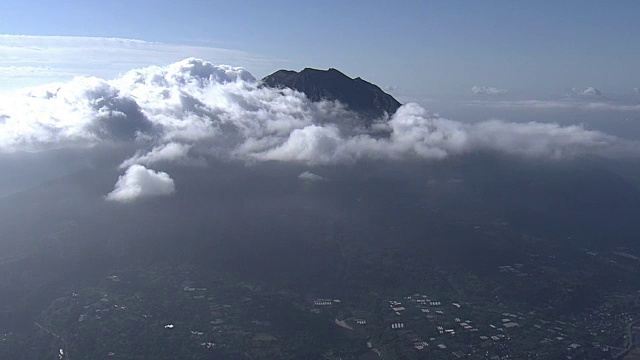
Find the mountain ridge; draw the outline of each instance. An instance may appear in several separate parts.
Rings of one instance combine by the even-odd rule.
[[[376,118],[393,115],[402,104],[391,95],[385,92],[378,86],[359,77],[351,78],[335,68],[330,68],[326,70],[322,70],[311,68],[305,68],[299,72],[292,70],[279,70],[265,77],[261,81],[264,86],[275,88],[290,88],[304,93],[310,100],[315,102],[325,100],[338,101],[346,105],[349,109],[369,118]],[[368,119],[366,124],[370,124],[372,119]]]

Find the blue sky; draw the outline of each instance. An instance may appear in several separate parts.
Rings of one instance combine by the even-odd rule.
[[[530,99],[549,99],[563,96],[569,88],[597,87],[609,99],[637,102],[639,96],[633,90],[640,85],[640,47],[636,44],[640,29],[640,3],[636,1],[422,1],[318,1],[310,3],[299,1],[185,1],[181,2],[114,0],[96,6],[94,2],[68,1],[5,1],[0,12],[0,34],[41,36],[28,41],[24,46],[38,49],[52,47],[52,57],[42,56],[30,61],[31,54],[22,52],[13,57],[15,65],[8,54],[25,39],[9,37],[0,40],[0,46],[12,42],[14,46],[2,50],[1,75],[6,86],[20,86],[82,73],[106,77],[114,76],[128,67],[165,63],[189,56],[199,56],[213,62],[244,66],[258,78],[280,68],[335,67],[352,76],[360,76],[383,86],[394,86],[399,97],[416,100],[473,98],[472,86],[484,86],[508,90],[507,98]],[[134,56],[125,51],[119,54],[118,45],[112,42],[106,47],[112,50],[104,56],[99,54],[102,47],[95,39],[64,45],[76,48],[72,55],[59,58],[60,51],[57,45],[69,36],[136,39],[154,43],[145,45]],[[87,58],[102,57],[103,62],[82,61],[86,52]]]

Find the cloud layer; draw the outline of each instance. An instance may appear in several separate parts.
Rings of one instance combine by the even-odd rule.
[[[589,98],[600,97],[603,95],[601,91],[598,88],[590,86],[591,87],[582,88],[574,87],[568,90],[567,94],[568,96],[577,97]]]
[[[313,173],[309,171],[305,171],[298,175],[299,180],[303,181],[304,182],[311,182],[324,181],[327,179],[319,175]]]
[[[125,201],[150,194],[165,194],[173,191],[173,183],[167,174],[154,172],[144,167],[171,162],[189,165],[204,165],[210,157],[248,162],[265,161],[297,162],[310,165],[350,163],[363,159],[403,159],[407,158],[438,159],[479,151],[495,151],[514,155],[558,158],[588,153],[605,154],[620,146],[620,140],[615,137],[578,126],[564,126],[546,123],[512,123],[496,120],[467,124],[433,115],[415,103],[404,104],[390,119],[377,119],[370,128],[365,128],[363,119],[337,102],[312,102],[303,94],[292,90],[263,88],[244,68],[213,64],[193,57],[164,67],[155,66],[130,71],[111,81],[94,78],[77,78],[72,81],[23,90],[14,94],[0,97],[0,152],[29,151],[43,151],[54,148],[82,147],[87,148],[103,143],[127,143],[137,150],[127,159],[123,159],[120,168],[127,170],[108,199]]]
[[[164,162],[187,162],[188,156],[188,152],[192,145],[190,145],[171,142],[166,144],[160,145],[153,148],[148,153],[138,153],[120,164],[119,168],[124,169],[136,164],[141,164],[146,166]]]
[[[471,89],[474,94],[479,95],[503,95],[509,93],[509,89],[502,89],[493,87],[485,86],[473,86]]]
[[[290,161],[318,164],[350,162],[363,158],[390,159],[409,157],[437,159],[478,150],[491,150],[533,156],[562,156],[585,152],[596,152],[616,143],[617,138],[576,126],[563,127],[554,124],[536,123],[510,123],[497,120],[466,124],[429,114],[425,109],[414,103],[404,105],[387,121],[376,121],[371,129],[362,128],[363,120],[337,102],[312,103],[304,94],[287,89],[279,90],[260,87],[252,75],[242,68],[214,64],[192,58],[163,67],[150,67],[129,71],[119,78],[111,81],[94,78],[77,78],[69,82],[28,89],[9,96],[0,97],[0,150],[7,152],[19,150],[36,151],[62,147],[89,147],[102,142],[132,141],[138,149],[132,157],[123,161],[122,168],[137,164],[150,165],[160,162],[187,161],[202,157],[212,156],[249,161]]]
[[[207,46],[187,45],[177,45],[131,39],[92,37],[10,35],[0,34],[0,90],[45,84],[54,81],[67,81],[75,76],[88,75],[104,78],[112,78],[131,69],[152,64],[160,65],[182,60],[186,54],[203,58],[210,58],[225,63],[239,64],[266,73],[282,61],[270,59],[242,51]]]
[[[468,102],[464,105],[471,106],[476,106],[500,108],[525,109],[554,110],[569,110],[592,111],[605,111],[628,112],[636,112],[640,111],[640,105],[636,104],[628,104],[612,102],[598,101],[590,101],[575,99],[564,99],[562,100],[526,100],[476,101]]]
[[[133,165],[126,170],[124,175],[120,176],[113,191],[106,196],[106,199],[110,201],[126,203],[143,198],[169,195],[175,193],[175,186],[174,181],[166,172],[156,172],[141,165]]]

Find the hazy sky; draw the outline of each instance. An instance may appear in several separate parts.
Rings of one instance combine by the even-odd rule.
[[[633,89],[640,87],[640,47],[637,42],[640,31],[640,2],[636,1],[376,1],[235,1],[231,2],[195,1],[114,0],[102,3],[75,1],[18,1],[4,0],[0,12],[0,34],[38,36],[28,37],[0,36],[0,79],[4,90],[88,73],[109,78],[129,69],[150,64],[167,64],[189,56],[200,57],[212,62],[243,66],[258,78],[280,68],[335,67],[352,76],[360,76],[384,87],[396,87],[395,93],[407,99],[449,98],[454,99],[470,98],[479,94],[525,99],[546,99],[564,96],[568,89],[594,87],[607,97],[636,102],[640,96]],[[145,42],[132,42],[96,38],[137,39]]]

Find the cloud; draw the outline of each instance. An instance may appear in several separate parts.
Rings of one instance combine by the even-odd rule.
[[[175,187],[174,181],[166,172],[156,172],[141,165],[133,165],[126,170],[124,175],[120,176],[113,191],[106,196],[106,200],[124,203],[132,202],[138,199],[161,196],[165,196],[175,193]]]
[[[337,102],[311,102],[304,94],[288,89],[273,89],[262,87],[248,71],[240,67],[213,64],[199,59],[189,58],[164,67],[154,66],[129,71],[111,81],[94,78],[77,78],[72,81],[23,90],[0,98],[0,152],[25,151],[45,151],[52,148],[73,147],[89,148],[98,144],[127,143],[135,152],[121,162],[121,169],[137,165],[149,166],[161,162],[204,163],[207,157],[246,162],[269,161],[295,162],[309,165],[351,163],[364,159],[401,159],[408,158],[439,159],[480,151],[493,151],[524,156],[550,157],[554,158],[584,154],[609,154],[620,146],[621,139],[579,126],[563,126],[536,122],[528,123],[512,123],[496,120],[467,124],[440,117],[413,103],[405,104],[387,121],[378,121],[369,129],[363,127],[364,120]]]
[[[78,146],[85,147],[104,140],[121,141],[132,140],[142,133],[153,133],[153,127],[134,98],[125,94],[104,80],[96,78],[76,78],[68,83],[52,84],[22,91],[13,95],[0,97],[0,116],[6,120],[0,124],[0,149],[5,151],[18,150],[32,151],[53,148]]]
[[[568,90],[567,92],[567,96],[574,97],[583,97],[585,98],[600,97],[603,95],[601,91],[598,88],[590,86],[591,87],[582,88],[574,87]]]
[[[345,141],[340,135],[338,128],[333,125],[320,126],[318,125],[310,125],[300,129],[294,129],[283,143],[275,147],[260,153],[250,154],[256,158],[262,160],[270,160],[289,161],[306,162],[312,164],[319,164],[336,162],[339,155],[340,147]]]
[[[634,88],[635,93],[640,94],[640,88],[636,87],[637,88]]]
[[[397,159],[406,158],[439,159],[479,151],[497,151],[502,153],[532,157],[563,158],[585,153],[596,153],[615,147],[618,141],[616,137],[596,131],[587,130],[580,126],[564,126],[537,122],[521,123],[511,123],[498,120],[485,121],[473,124],[466,124],[430,115],[417,104],[407,104],[400,108],[388,123],[389,138],[376,138],[368,135],[342,136],[335,126],[321,126],[313,125],[294,130],[281,145],[261,153],[253,154],[256,159],[300,162],[315,165],[348,162],[353,162],[363,158],[374,159]]]
[[[188,56],[194,56],[207,59],[215,59],[216,62],[238,64],[265,73],[283,61],[264,57],[242,51],[204,46],[168,44],[131,39],[94,37],[13,35],[0,34],[0,89],[17,89],[18,87],[39,85],[53,81],[69,80],[76,75],[93,76],[109,79],[134,68],[152,65],[163,65],[181,60]]]
[[[598,149],[608,149],[618,141],[615,137],[596,131],[585,130],[581,125],[563,126],[556,124],[532,122],[522,124],[505,122],[497,120],[491,120],[472,125],[470,131],[473,135],[470,140],[472,148],[481,149],[487,148],[510,154],[539,157],[562,158],[574,156],[578,154],[592,152]]]
[[[83,75],[79,73],[70,72],[60,68],[53,68],[45,66],[0,66],[0,78],[7,78],[11,79],[18,78],[33,78],[56,79],[70,78]]]
[[[309,171],[303,171],[298,177],[301,181],[306,182],[311,182],[326,181],[326,178],[323,177],[319,175],[313,173]]]
[[[139,153],[121,163],[119,167],[122,169],[127,168],[135,164],[150,165],[160,162],[177,162],[179,161],[186,162],[188,158],[187,155],[191,145],[170,142],[170,143],[155,147],[150,151],[144,154]]]
[[[499,108],[528,109],[551,110],[560,110],[565,109],[569,110],[592,111],[617,111],[621,112],[640,111],[640,104],[624,104],[613,102],[607,102],[599,101],[595,102],[575,99],[564,99],[562,100],[521,100],[499,101],[473,101],[465,103],[468,106],[475,106]]]
[[[473,86],[471,89],[474,94],[479,95],[503,95],[509,93],[509,89],[501,89],[493,87],[485,86]]]

